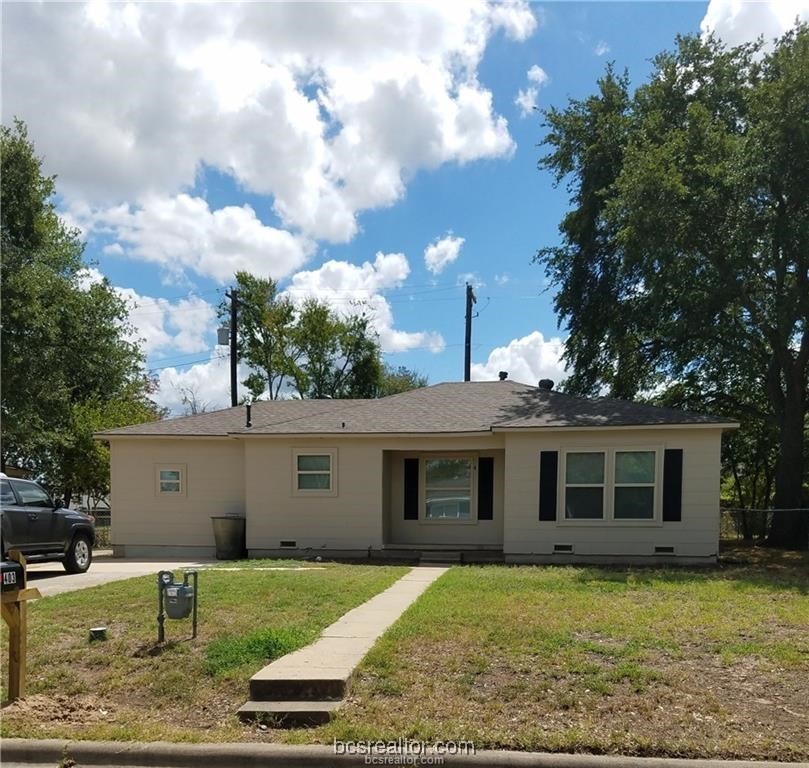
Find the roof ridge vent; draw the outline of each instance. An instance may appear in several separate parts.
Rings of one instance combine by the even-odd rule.
[[[548,378],[539,380],[538,384],[538,388],[545,391],[551,391],[554,385],[554,381]]]

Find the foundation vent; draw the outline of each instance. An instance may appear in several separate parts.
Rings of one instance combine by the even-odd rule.
[[[280,540],[280,548],[296,548],[297,544],[295,540]]]
[[[655,554],[663,554],[674,555],[675,553],[673,546],[655,546],[654,550]]]
[[[554,553],[573,553],[573,544],[555,544],[553,549]]]

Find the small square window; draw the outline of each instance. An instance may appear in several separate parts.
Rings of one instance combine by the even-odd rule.
[[[166,466],[164,465],[157,467],[156,478],[156,490],[159,495],[185,495],[185,469],[184,465],[176,465]]]
[[[335,490],[334,473],[334,452],[313,453],[294,451],[294,471],[293,490],[296,494],[307,495],[311,494],[318,495],[334,495]]]

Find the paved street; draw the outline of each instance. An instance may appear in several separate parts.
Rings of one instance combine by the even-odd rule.
[[[44,597],[139,576],[154,574],[163,569],[171,569],[177,571],[190,568],[209,566],[218,562],[214,560],[176,561],[114,558],[96,553],[88,572],[83,574],[67,574],[60,562],[46,563],[31,563],[28,567],[29,585],[38,588]]]

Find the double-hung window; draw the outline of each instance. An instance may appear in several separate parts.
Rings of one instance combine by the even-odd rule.
[[[615,451],[615,459],[613,515],[615,519],[638,520],[653,520],[655,515],[655,495],[656,455],[654,451]]]
[[[566,521],[654,521],[659,519],[658,478],[660,473],[659,460],[663,450],[653,449],[623,449],[618,448],[569,451],[564,454],[564,463],[562,471],[563,491],[559,518]]]
[[[592,519],[603,519],[605,515],[605,503],[606,453],[602,451],[587,451],[585,452],[568,452],[566,456],[564,517],[569,520]]]
[[[297,450],[293,451],[293,495],[336,495],[335,469],[336,457],[335,451],[331,450],[312,451]]]

